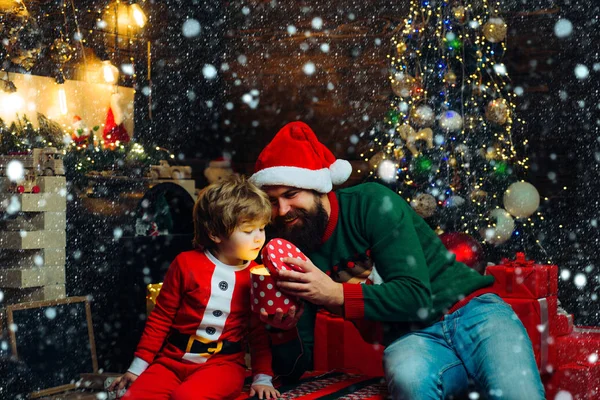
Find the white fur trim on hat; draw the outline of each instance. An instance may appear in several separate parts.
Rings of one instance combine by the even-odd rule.
[[[251,182],[260,187],[281,185],[304,189],[310,189],[315,190],[321,193],[329,193],[332,189],[331,170],[324,168],[317,170],[312,170],[303,168],[286,166],[278,166],[263,169],[257,172],[250,177]]]
[[[330,165],[329,169],[331,174],[331,179],[333,184],[338,185],[344,183],[348,179],[352,172],[352,167],[350,163],[346,160],[341,159],[337,159],[334,163]]]

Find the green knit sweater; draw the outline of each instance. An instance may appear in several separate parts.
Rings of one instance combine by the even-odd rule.
[[[351,320],[380,321],[384,331],[383,344],[388,344],[412,329],[428,326],[437,321],[454,303],[478,289],[492,285],[494,277],[482,275],[456,260],[454,254],[448,252],[436,234],[402,197],[382,185],[375,183],[365,183],[329,194],[332,210],[324,243],[319,250],[307,255],[314,264],[344,286],[344,318]],[[314,340],[315,307],[308,305],[298,327],[304,346],[304,353],[311,353]],[[273,357],[279,357],[276,350]],[[355,284],[364,282],[373,284]]]

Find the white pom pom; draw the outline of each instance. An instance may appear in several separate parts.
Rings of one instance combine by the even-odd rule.
[[[351,174],[352,170],[352,166],[347,160],[337,159],[334,163],[330,165],[329,169],[330,171],[331,179],[332,183],[338,185],[344,183],[348,179]]]

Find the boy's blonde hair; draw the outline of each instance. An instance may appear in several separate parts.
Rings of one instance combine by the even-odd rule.
[[[193,209],[194,227],[194,235],[193,244],[195,248],[206,249],[213,248],[216,244],[211,240],[210,235],[229,238],[237,226],[250,221],[259,221],[268,224],[271,218],[271,205],[267,195],[243,176],[233,175],[208,186],[201,191]]]

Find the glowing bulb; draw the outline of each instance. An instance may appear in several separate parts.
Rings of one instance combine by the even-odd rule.
[[[141,28],[144,27],[147,21],[147,18],[142,9],[138,4],[131,4],[130,8],[133,18],[138,26]]]
[[[107,60],[106,61],[102,61],[103,66],[102,67],[103,77],[106,83],[116,83],[118,79],[119,73],[118,69]]]
[[[23,98],[19,94],[15,93],[12,93],[6,96],[3,96],[1,102],[3,111],[4,111],[8,114],[13,114],[20,111],[23,107],[25,102]]]
[[[58,96],[60,111],[62,115],[66,115],[68,113],[67,102],[66,94],[63,85],[60,85],[60,86],[58,90]]]

